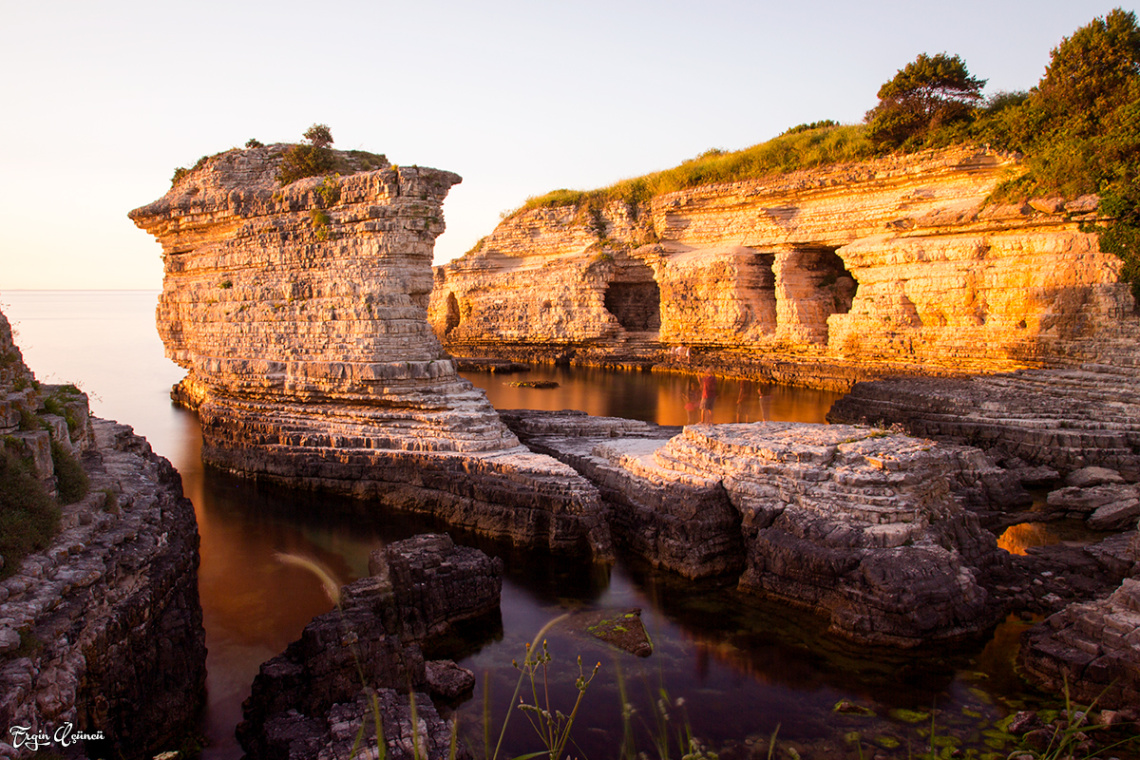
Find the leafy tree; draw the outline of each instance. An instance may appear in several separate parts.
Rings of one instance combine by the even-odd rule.
[[[313,124],[309,129],[304,132],[303,137],[313,146],[317,148],[326,148],[332,144],[333,140],[330,128],[324,124]]]
[[[1116,110],[1137,98],[1136,84],[1140,69],[1140,33],[1135,14],[1117,8],[1102,18],[1097,18],[1060,43],[1051,53],[1051,61],[1033,96],[1031,106],[1042,111],[1046,118],[1064,118],[1070,132],[1089,133],[1096,131],[1101,125],[1110,126]]]
[[[970,75],[964,62],[959,56],[942,53],[932,56],[923,53],[902,69],[878,90],[879,104],[867,114],[871,140],[877,147],[892,149],[908,143],[919,143],[942,127],[958,122],[969,120],[973,106],[981,100],[980,91],[986,82]]]

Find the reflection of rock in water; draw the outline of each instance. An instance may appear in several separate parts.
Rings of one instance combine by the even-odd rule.
[[[1049,545],[1059,543],[1060,539],[1048,524],[1040,523],[1022,523],[1008,527],[998,539],[998,547],[1016,555],[1026,555],[1030,547]]]

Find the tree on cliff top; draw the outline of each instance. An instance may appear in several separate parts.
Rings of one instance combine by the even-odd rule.
[[[1140,306],[1140,30],[1134,13],[1117,9],[1083,26],[1053,49],[1045,74],[1022,105],[1009,111],[992,124],[978,124],[987,141],[1024,152],[1029,172],[999,190],[998,196],[1003,199],[1055,196],[1071,198],[1091,192],[1100,195],[1099,213],[1113,220],[1096,226],[1102,250],[1116,254],[1125,262],[1120,279],[1131,284],[1134,296]]]
[[[304,132],[303,137],[313,146],[319,148],[326,148],[332,144],[333,140],[330,128],[324,124],[313,124],[309,129]]]
[[[308,144],[298,144],[290,146],[284,154],[277,178],[282,187],[304,177],[318,176],[332,172],[335,168],[335,158],[329,146],[333,143],[330,127],[323,124],[313,124],[303,135]]]
[[[986,82],[970,75],[963,60],[957,55],[951,56],[941,53],[931,57],[924,53],[902,69],[878,90],[879,104],[867,114],[871,141],[878,147],[890,149],[921,141],[930,134],[951,123],[968,120],[973,106],[981,100],[980,91]]]
[[[1069,131],[1090,133],[1102,126],[1111,126],[1118,109],[1137,100],[1136,84],[1140,71],[1140,33],[1134,12],[1126,12],[1118,8],[1101,18],[1097,18],[1061,42],[1051,53],[1051,61],[1031,100],[1031,106],[1041,110],[1054,119],[1064,119]]]

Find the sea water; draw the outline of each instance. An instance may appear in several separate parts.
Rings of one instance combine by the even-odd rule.
[[[539,681],[541,700],[549,692],[552,708],[570,714],[578,695],[579,657],[585,674],[602,665],[585,692],[572,732],[577,756],[614,758],[625,735],[652,758],[663,741],[675,757],[690,735],[741,757],[764,756],[769,738],[807,754],[857,757],[885,752],[903,757],[928,749],[932,708],[937,733],[983,750],[988,726],[1015,707],[1038,698],[1021,683],[1010,664],[1022,624],[1009,622],[986,639],[919,653],[853,648],[826,635],[820,620],[779,604],[742,599],[728,582],[691,582],[625,557],[609,568],[517,550],[473,537],[457,537],[505,559],[501,620],[443,645],[434,655],[453,657],[478,675],[473,698],[457,706],[462,736],[481,754],[485,727],[495,744],[502,730],[504,758],[541,748],[524,712],[510,708],[527,642],[552,619],[580,610],[639,610],[655,650],[645,659],[615,650],[563,620],[545,636],[552,661]],[[312,556],[348,582],[366,573],[368,552],[388,542],[440,527],[427,518],[403,516],[348,500],[262,486],[202,467],[196,416],[170,404],[169,389],[184,373],[165,357],[153,323],[157,291],[8,291],[0,294],[0,307],[13,324],[26,361],[42,382],[74,382],[91,396],[93,413],[130,424],[178,468],[195,509],[201,535],[200,593],[207,639],[208,704],[203,727],[206,758],[239,758],[233,731],[259,665],[297,638],[308,619],[331,608],[315,578],[276,559],[281,551]],[[693,380],[685,375],[611,372],[549,367],[518,375],[468,374],[498,408],[576,409],[674,425],[692,421]],[[713,421],[791,420],[819,423],[837,394],[720,380]],[[560,387],[541,390],[510,385],[519,380],[554,380]],[[534,702],[527,680],[521,698]]]

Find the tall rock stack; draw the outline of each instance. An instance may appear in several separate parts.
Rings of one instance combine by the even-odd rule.
[[[502,424],[482,393],[460,378],[425,321],[432,284],[431,259],[435,239],[444,229],[441,204],[458,175],[433,169],[395,166],[372,154],[334,152],[340,173],[301,179],[281,187],[277,178],[287,145],[220,153],[178,179],[166,196],[129,214],[133,221],[161,242],[166,275],[156,319],[168,356],[189,371],[174,395],[198,412],[204,432],[203,458],[210,464],[247,475],[341,492],[407,509],[431,512],[462,528],[567,552],[586,545],[596,552],[608,553],[609,541],[594,488],[555,460],[529,453]]]

